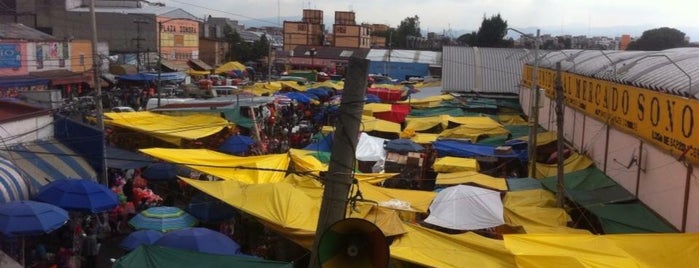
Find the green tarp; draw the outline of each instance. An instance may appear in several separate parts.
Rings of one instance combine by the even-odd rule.
[[[235,107],[237,108],[230,109],[226,109],[226,110],[222,112],[226,119],[234,123],[238,126],[241,126],[247,128],[251,128],[254,124],[252,119],[248,117],[242,115],[240,111],[240,107]]]
[[[569,173],[564,175],[565,190],[567,198],[589,211],[596,216],[605,234],[678,232],[673,227],[637,200],[635,196],[607,176],[600,170],[593,166],[579,171]],[[555,176],[540,180],[543,186],[550,191],[556,192],[556,184],[557,180]]]
[[[508,178],[506,180],[508,187],[509,191],[517,191],[537,189],[541,189],[542,187],[541,181],[533,178]]]
[[[412,108],[408,116],[413,117],[428,117],[440,115],[448,115],[456,117],[464,116],[464,113],[462,109],[457,107],[434,107],[436,108],[413,109]]]
[[[668,233],[677,232],[677,230],[667,223],[644,205],[636,201],[631,203],[617,204],[603,204],[590,206],[586,208],[596,216],[600,223],[605,234],[645,233]]]
[[[170,268],[211,267],[235,267],[258,268],[292,268],[293,264],[291,263],[265,260],[253,257],[217,255],[164,247],[144,245],[139,247],[128,254],[120,258],[114,263],[113,268],[157,268],[166,267]]]
[[[564,175],[564,181],[566,192],[566,196],[573,201],[583,206],[595,204],[603,204],[624,202],[637,199],[636,197],[603,173],[598,169],[594,167],[589,168],[569,173]],[[556,176],[540,179],[544,187],[551,191],[556,192],[556,186],[557,180]]]

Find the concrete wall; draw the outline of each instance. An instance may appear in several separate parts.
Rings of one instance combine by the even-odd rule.
[[[643,202],[651,209],[657,213],[678,229],[687,232],[699,232],[699,178],[694,165],[687,164],[649,144],[644,142],[636,137],[609,126],[570,107],[566,107],[564,119],[564,136],[568,142],[572,143],[576,149],[593,159],[597,167]],[[552,131],[556,131],[555,116],[552,100],[544,96],[540,106],[539,121],[541,126]],[[525,114],[530,114],[530,88],[520,87],[520,101]]]

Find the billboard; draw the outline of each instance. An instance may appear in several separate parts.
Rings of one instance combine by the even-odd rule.
[[[21,68],[21,61],[20,44],[0,44],[0,68]]]
[[[617,83],[564,72],[562,76],[562,80],[566,105],[570,106],[619,129],[634,135],[674,155],[683,157],[694,164],[699,164],[699,122],[695,122],[699,117],[695,109],[699,109],[699,101],[679,96]],[[539,87],[545,89],[547,96],[554,96],[555,70],[539,68]],[[532,79],[532,67],[527,65],[523,74],[523,81],[525,85],[531,85]]]

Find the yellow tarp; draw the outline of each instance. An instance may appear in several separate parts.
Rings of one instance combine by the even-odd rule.
[[[332,81],[328,80],[320,83],[316,83],[312,84],[313,89],[314,88],[323,87],[327,87],[332,88],[336,90],[343,90],[344,86],[344,81]]]
[[[467,183],[474,184],[488,188],[503,191],[507,191],[508,189],[507,183],[505,179],[493,177],[476,171],[460,171],[462,172],[444,173],[439,173],[436,178],[436,184],[441,185],[465,184]]]
[[[313,151],[297,149],[289,149],[289,157],[290,155],[292,165],[295,171],[304,172],[310,172],[316,175],[318,175],[320,171],[328,171],[328,165],[322,162],[312,155]]]
[[[502,114],[497,116],[500,123],[504,125],[527,125],[528,123],[526,120],[519,115],[506,114]]]
[[[549,131],[547,132],[538,132],[537,134],[537,138],[536,140],[537,146],[541,146],[546,145],[550,143],[558,141],[557,140],[557,132]],[[524,136],[522,137],[514,138],[517,140],[526,141],[530,140],[528,136]]]
[[[363,182],[374,184],[380,183],[384,181],[389,178],[393,177],[399,174],[400,173],[357,173],[356,172],[355,177],[358,181]]]
[[[363,113],[364,115],[373,116],[374,113],[381,112],[388,112],[392,111],[392,104],[380,103],[369,103],[364,105],[363,110],[364,108]]]
[[[555,196],[551,193],[543,189],[532,189],[534,190],[514,191],[507,192],[503,200],[505,223],[517,226],[533,226],[532,229],[537,226],[546,227],[565,227],[567,222],[571,220],[569,215],[563,209],[555,207]]]
[[[503,126],[493,120],[489,118],[488,119],[497,125],[489,125],[485,124],[471,123],[463,124],[457,127],[445,130],[438,135],[441,137],[459,139],[469,139],[472,141],[478,141],[479,137],[484,136],[486,137],[491,136],[507,136],[510,132]],[[473,117],[474,119],[479,117]]]
[[[359,189],[362,193],[365,199],[375,201],[380,203],[395,199],[409,203],[413,211],[426,213],[432,201],[436,196],[435,192],[428,191],[408,190],[387,188],[378,186],[363,182],[359,182]]]
[[[628,267],[650,268],[659,267],[696,267],[696,256],[699,251],[699,234],[640,234],[606,235],[564,234],[527,234],[525,235],[504,235],[504,243],[507,249],[514,254],[517,266],[522,268],[567,267],[595,268]]]
[[[233,206],[263,221],[265,225],[286,236],[303,246],[308,247],[312,244],[319,215],[322,193],[322,189],[319,183],[311,179],[294,175],[287,181],[275,183],[244,185],[234,181],[204,181],[182,178],[186,183]],[[385,234],[396,235],[406,233],[398,218],[398,213],[386,208],[377,207],[371,203],[365,202],[358,202],[357,211],[353,210],[350,216],[364,218],[376,224]]]
[[[425,131],[438,126],[441,126],[443,129],[447,127],[449,115],[440,115],[439,116],[421,117],[407,117],[405,120],[405,129],[409,129],[413,130],[417,132]]]
[[[391,257],[397,259],[419,264],[426,267],[470,267],[489,268],[516,267],[514,257],[505,247],[503,241],[486,238],[470,232],[463,234],[451,235],[414,225],[405,224],[405,228],[407,233],[394,240],[390,247]]]
[[[209,71],[199,71],[192,69],[190,69],[186,71],[187,74],[193,76],[206,76],[211,74],[211,72]]]
[[[298,91],[306,91],[308,88],[305,86],[300,85],[295,81],[279,81],[280,84],[284,86],[292,88]]]
[[[282,87],[281,83],[277,82],[272,82],[268,83],[266,82],[262,82],[260,83],[256,83],[251,86],[248,86],[244,87],[243,91],[246,92],[252,92],[255,96],[270,95],[282,89]]]
[[[570,173],[576,171],[584,169],[595,163],[587,156],[572,152],[570,156],[564,161],[564,174]],[[557,174],[557,164],[545,164],[537,162],[536,165],[536,178],[544,178],[558,175]]]
[[[103,113],[112,120],[105,120],[106,125],[126,128],[151,135],[157,138],[173,144],[180,145],[182,140],[194,140],[212,135],[231,125],[227,120],[218,116],[207,114],[196,114],[181,116],[171,116],[148,112],[131,112],[127,113]]]
[[[235,70],[237,70],[241,71],[245,70],[246,66],[236,61],[231,61],[221,65],[215,69],[214,73],[218,74],[225,73]]]
[[[433,168],[435,172],[450,172],[473,171],[478,171],[479,167],[478,163],[476,159],[456,157],[449,157],[445,157],[437,158],[433,164]]]
[[[437,140],[439,136],[439,134],[425,133],[415,133],[415,135],[410,138],[413,141],[419,144],[430,144]]]
[[[399,136],[401,132],[401,125],[397,123],[392,122],[385,120],[378,119],[372,116],[363,115],[360,127],[360,132],[366,132],[377,131],[390,133],[394,133]]]
[[[184,165],[192,169],[221,178],[225,180],[231,180],[247,184],[271,183],[283,181],[290,159],[287,154],[274,154],[259,156],[240,157],[205,149],[179,149],[151,148],[149,149],[141,149],[140,151],[153,157],[174,163]]]

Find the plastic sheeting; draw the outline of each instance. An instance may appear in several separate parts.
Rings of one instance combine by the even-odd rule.
[[[396,135],[400,135],[401,131],[401,125],[397,123],[392,122],[375,118],[375,117],[363,115],[361,120],[360,131],[366,132],[370,132],[375,131],[380,132],[391,133]]]
[[[205,149],[178,149],[156,148],[140,149],[140,151],[146,154],[165,161],[186,166],[197,171],[215,176],[225,180],[231,180],[247,184],[254,184],[278,182],[283,180],[291,158],[286,154],[274,154],[259,156],[240,157]]]
[[[151,135],[157,138],[173,144],[180,145],[183,139],[188,140],[193,140],[209,136],[217,133],[225,127],[231,126],[226,119],[213,115],[198,114],[182,116],[170,116],[149,112],[131,112],[129,113],[105,113],[104,115],[112,120],[105,120],[105,124],[112,126],[123,127],[147,134]]]
[[[478,157],[482,156],[502,158],[519,158],[521,162],[526,162],[527,155],[526,151],[514,150],[513,153],[507,154],[495,154],[495,146],[472,144],[467,142],[451,140],[438,140],[433,143],[433,148],[437,151],[439,156],[471,157]]]
[[[357,160],[362,161],[377,161],[384,160],[386,155],[384,148],[384,142],[388,140],[386,139],[371,136],[365,133],[361,133],[357,145],[355,155]]]
[[[419,264],[425,267],[468,267],[491,268],[516,267],[514,255],[505,248],[503,241],[486,238],[470,232],[463,234],[452,235],[414,225],[405,224],[406,234],[401,236],[394,240],[390,247],[391,257],[397,259]]]
[[[506,191],[508,190],[508,186],[505,180],[501,178],[497,178],[475,171],[460,171],[462,172],[444,173],[439,173],[436,178],[436,184],[439,185],[467,184],[473,184],[487,188],[495,190]]]
[[[450,157],[448,156],[446,157],[437,158],[433,164],[433,168],[435,172],[451,172],[474,171],[478,171],[479,169],[478,160],[470,158]]]
[[[605,267],[637,267],[641,268],[662,267],[696,267],[696,255],[699,251],[696,245],[699,244],[699,234],[650,234],[616,235],[557,234],[540,234],[534,235],[528,234],[526,235],[504,235],[504,243],[508,250],[514,254],[517,266],[523,268],[568,267],[600,268]]]
[[[572,152],[568,158],[564,160],[564,174],[566,174],[584,169],[590,167],[594,162],[587,156]],[[555,176],[557,175],[558,164],[552,164],[536,163],[536,178],[543,178]]]
[[[507,192],[503,200],[504,208],[504,217],[507,224],[512,225],[525,227],[525,231],[529,227],[538,227],[538,231],[542,231],[542,227],[551,228],[557,228],[547,230],[552,231],[563,228],[559,230],[568,232],[564,228],[571,219],[565,210],[556,207],[554,194],[541,189],[528,190],[511,192]]]
[[[503,206],[499,192],[477,187],[462,185],[456,185],[440,191],[429,208],[430,213],[425,222],[442,227],[457,230],[475,230],[494,227],[504,224],[503,211]]]

